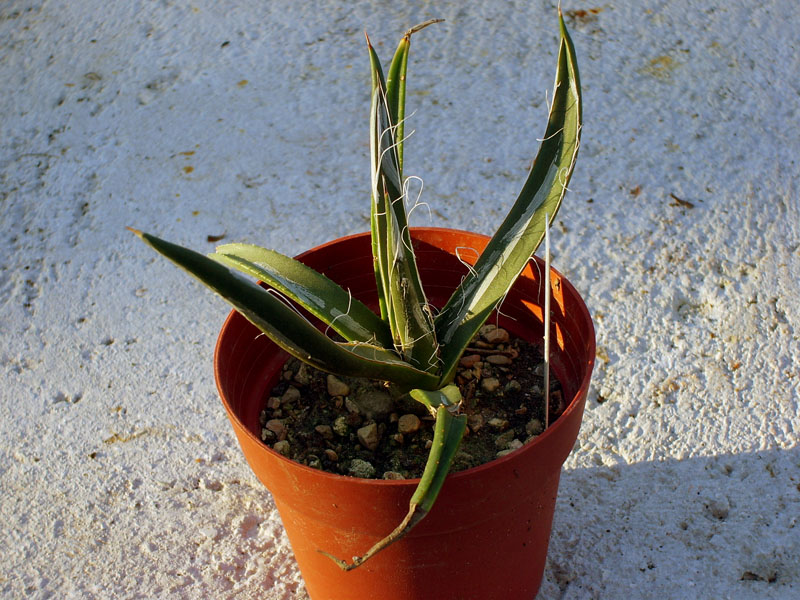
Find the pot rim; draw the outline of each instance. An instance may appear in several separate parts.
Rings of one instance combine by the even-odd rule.
[[[579,399],[588,391],[595,361],[596,345],[594,324],[583,299],[571,283],[557,270],[551,266],[551,272],[558,276],[563,286],[581,300],[578,311],[580,319],[589,324],[590,333],[589,360],[586,366],[583,378],[566,408],[556,421],[534,440],[507,454],[478,466],[447,474],[447,479],[460,480],[517,459],[523,453],[548,442],[568,420],[568,416],[578,410]],[[267,445],[242,422],[231,406],[220,385],[218,376],[222,335],[232,319],[237,318],[238,313],[234,308],[225,319],[216,342],[213,361],[215,378],[218,393],[231,421],[246,435],[275,457],[294,468],[298,468],[324,478],[331,478],[336,481],[345,481],[357,485],[375,485],[391,487],[416,487],[421,478],[397,480],[367,479],[332,473],[301,464],[277,452]],[[440,232],[457,233],[480,237],[489,240],[490,236],[465,230],[440,227],[411,227],[410,232],[413,238],[415,233],[435,233]],[[305,251],[295,257],[299,259],[309,254],[341,242],[371,235],[369,231],[336,238]],[[534,256],[537,261],[542,260]]]

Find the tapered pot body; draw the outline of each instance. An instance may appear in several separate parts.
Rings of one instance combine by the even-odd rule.
[[[360,479],[330,474],[295,463],[261,443],[259,417],[268,393],[278,380],[287,355],[236,312],[231,312],[220,334],[215,355],[215,372],[219,392],[249,465],[272,494],[312,600],[533,599],[542,579],[562,464],[573,447],[579,431],[595,355],[594,329],[587,308],[577,292],[555,269],[551,273],[551,365],[561,383],[569,405],[557,421],[533,441],[496,461],[448,476],[433,510],[411,533],[353,571],[344,572],[319,550],[347,559],[364,552],[398,525],[405,515],[418,480],[393,481]],[[434,306],[442,307],[489,240],[486,236],[434,227],[411,230],[419,268],[428,299]],[[377,308],[369,233],[342,238],[301,254],[300,259],[351,291],[353,296]],[[499,316],[493,320],[517,336],[539,344],[543,338],[544,264],[531,261],[504,301]]]

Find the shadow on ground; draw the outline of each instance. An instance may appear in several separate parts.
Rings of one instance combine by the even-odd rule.
[[[573,469],[563,472],[546,573],[538,599],[565,598],[788,598],[800,593],[800,527],[800,447],[787,450],[775,449],[747,453]]]

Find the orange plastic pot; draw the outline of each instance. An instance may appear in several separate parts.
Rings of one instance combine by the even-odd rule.
[[[287,355],[234,310],[221,330],[215,353],[215,373],[219,392],[245,455],[255,473],[272,494],[312,600],[531,599],[536,595],[543,575],[561,467],[573,447],[579,431],[595,355],[594,328],[586,306],[573,287],[555,269],[551,273],[552,303],[551,363],[570,402],[564,413],[538,439],[491,463],[449,475],[432,511],[411,533],[353,571],[343,572],[318,549],[346,558],[363,553],[402,521],[418,480],[393,481],[356,479],[327,473],[292,462],[260,442],[259,415],[270,389],[277,381]],[[422,228],[411,230],[420,271],[428,298],[434,305],[443,305],[468,269],[461,261],[474,262],[489,239],[483,235],[447,229]],[[352,294],[373,307],[377,305],[369,233],[339,239],[299,255],[299,259],[351,290]],[[543,266],[527,267],[503,303],[499,324],[518,336],[533,341],[543,340]]]

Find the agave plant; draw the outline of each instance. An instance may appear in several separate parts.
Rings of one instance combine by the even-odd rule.
[[[211,288],[288,353],[314,367],[335,374],[381,380],[394,384],[426,406],[435,419],[434,439],[421,480],[410,501],[409,512],[397,528],[350,564],[325,552],[345,570],[353,569],[412,529],[430,511],[443,484],[466,427],[466,416],[460,413],[461,393],[452,382],[460,357],[475,334],[496,309],[541,242],[564,197],[577,155],[582,121],[580,86],[574,48],[560,13],[560,43],[557,70],[547,126],[538,153],[516,202],[479,258],[445,306],[437,310],[428,304],[416,265],[407,216],[403,158],[406,75],[411,35],[439,19],[425,22],[404,33],[386,75],[367,36],[372,86],[370,117],[371,196],[371,240],[380,314],[376,313],[331,280],[294,259],[271,250],[248,244],[225,244],[207,256],[132,229],[146,243]],[[326,327],[318,328],[292,308],[286,297],[315,316]],[[253,277],[272,290],[233,273],[232,269]],[[342,339],[333,340],[320,329],[333,329]]]

